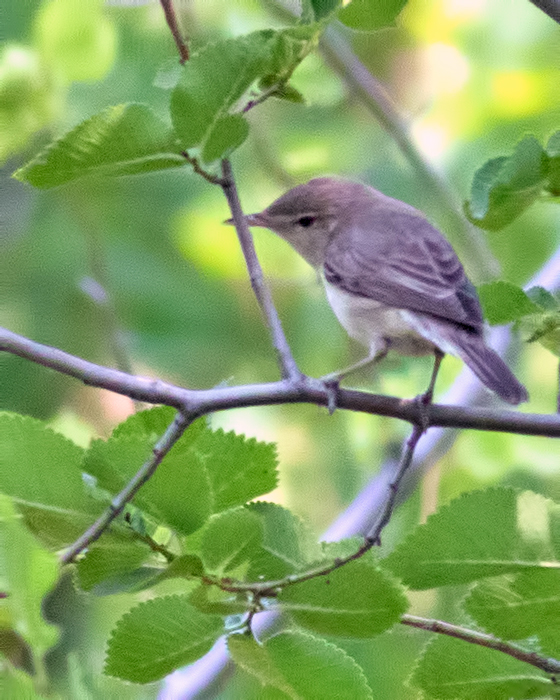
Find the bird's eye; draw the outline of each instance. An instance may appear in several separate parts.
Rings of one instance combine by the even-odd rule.
[[[310,227],[315,221],[317,217],[309,216],[303,216],[298,219],[297,222],[298,225],[304,228]]]

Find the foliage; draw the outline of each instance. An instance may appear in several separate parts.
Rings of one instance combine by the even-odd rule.
[[[373,421],[365,429],[336,414],[324,429],[310,419],[304,462],[317,462],[311,492],[292,462],[292,510],[268,500],[279,482],[276,445],[213,425],[217,417],[196,419],[165,455],[154,474],[99,539],[91,542],[72,567],[75,590],[67,605],[88,598],[95,633],[70,659],[68,671],[57,676],[53,660],[64,626],[80,625],[55,616],[61,634],[43,606],[62,595],[56,554],[70,545],[101,515],[154,454],[176,411],[168,405],[139,411],[122,422],[98,420],[82,442],[77,419],[48,424],[70,391],[64,381],[11,357],[0,370],[4,411],[0,413],[0,573],[2,605],[0,684],[1,697],[156,697],[153,682],[205,655],[223,635],[239,673],[222,698],[237,697],[308,699],[398,697],[507,699],[557,696],[556,674],[531,664],[531,654],[560,657],[560,512],[558,484],[520,470],[517,484],[485,487],[496,474],[479,476],[474,462],[505,464],[507,451],[472,438],[469,458],[443,479],[441,492],[457,494],[419,525],[413,500],[380,546],[353,561],[361,541],[316,542],[328,501],[346,502],[365,477],[348,469],[336,492],[329,472],[350,461],[346,434],[361,435],[367,460],[402,436]],[[230,384],[229,376],[255,381],[270,370],[259,317],[237,285],[238,252],[214,223],[222,219],[208,183],[221,183],[221,161],[234,153],[247,180],[248,202],[270,201],[271,187],[321,170],[380,171],[379,187],[394,188],[393,153],[373,138],[333,74],[317,64],[316,48],[337,22],[347,26],[358,49],[365,51],[372,30],[380,48],[367,58],[382,74],[405,42],[402,25],[413,35],[419,14],[402,2],[303,0],[300,22],[281,28],[258,28],[232,37],[216,12],[202,30],[193,22],[193,54],[185,64],[169,72],[170,36],[161,16],[160,36],[148,32],[152,8],[105,8],[101,1],[41,0],[23,18],[14,7],[14,25],[22,24],[0,57],[0,158],[14,157],[18,205],[34,197],[29,238],[15,235],[5,256],[8,317],[36,338],[107,364],[121,344],[155,376],[173,374],[182,385]],[[503,257],[510,276],[519,282],[551,252],[548,237],[536,242],[519,232],[540,201],[560,196],[560,132],[544,104],[534,122],[504,116],[493,123],[504,156],[493,157],[475,172],[465,212],[473,223],[492,232],[507,226],[513,251]],[[560,301],[552,291],[499,280],[478,288],[490,324],[514,323],[524,336],[560,357]],[[313,298],[303,305],[289,289],[282,302],[296,355],[337,365],[337,329]],[[396,630],[426,589],[437,599],[436,612],[464,624],[462,638],[413,636],[406,651]],[[465,127],[462,167],[487,158],[492,131],[488,116]],[[256,630],[256,613],[283,613],[281,629]],[[509,461],[546,463],[551,448],[527,449]],[[485,634],[495,635],[515,657],[478,644]],[[267,242],[282,273],[294,260]],[[298,418],[285,440],[294,451],[302,441]],[[269,153],[271,133],[296,162]],[[94,650],[104,644],[104,678],[98,678]],[[391,367],[384,387],[409,381]],[[430,207],[428,190],[415,202]],[[259,10],[267,26],[278,22]],[[382,666],[391,667],[391,679],[384,680]],[[32,196],[24,184],[43,191]]]

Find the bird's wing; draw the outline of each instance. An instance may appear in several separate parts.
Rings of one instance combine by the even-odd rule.
[[[483,317],[475,288],[468,279],[460,262],[451,245],[426,219],[413,213],[381,210],[367,216],[367,227],[363,221],[346,222],[350,227],[350,236],[346,227],[344,236],[335,235],[327,248],[324,269],[326,279],[329,283],[359,296],[372,298],[389,306],[425,313],[466,325],[478,330],[483,326]]]

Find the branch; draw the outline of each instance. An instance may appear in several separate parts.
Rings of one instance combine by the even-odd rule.
[[[560,4],[559,0],[530,0],[535,6],[541,10],[556,22],[560,24]]]
[[[295,382],[300,382],[302,375],[293,357],[282,327],[281,322],[275,307],[269,290],[265,283],[262,269],[258,260],[251,235],[244,215],[241,206],[234,179],[230,161],[225,158],[222,162],[222,171],[223,177],[222,188],[228,202],[234,223],[249,273],[252,288],[269,327],[284,379],[289,379]]]
[[[165,18],[171,32],[180,56],[180,63],[183,64],[189,59],[190,55],[188,46],[182,36],[177,19],[172,0],[160,0],[165,16]]]
[[[402,615],[401,624],[435,633],[453,637],[474,644],[498,651],[538,668],[546,673],[555,675],[560,673],[560,661],[553,658],[545,657],[534,652],[530,652],[514,644],[503,641],[491,635],[483,633],[435,619],[428,619],[411,615]]]
[[[73,561],[75,557],[99,538],[109,527],[112,522],[121,514],[125,507],[133,498],[142,486],[150,479],[165,456],[181,436],[192,420],[179,411],[174,420],[154,447],[152,451],[152,455],[142,466],[135,475],[112,501],[110,506],[87,531],[70,546],[61,557],[61,563],[67,564]]]

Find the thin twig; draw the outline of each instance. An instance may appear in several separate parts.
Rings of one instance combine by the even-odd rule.
[[[298,382],[302,379],[302,375],[293,357],[269,290],[264,280],[264,276],[255,249],[252,237],[242,210],[234,179],[230,161],[225,158],[222,162],[222,171],[223,177],[222,188],[227,199],[250,277],[250,281],[255,295],[268,324],[281,369],[283,378]]]
[[[110,506],[83,535],[76,540],[64,553],[61,558],[62,564],[67,564],[73,561],[75,557],[99,538],[109,527],[112,522],[121,514],[125,507],[133,498],[142,486],[150,479],[165,456],[181,436],[192,420],[179,411],[174,420],[154,447],[152,451],[152,455],[143,465],[117,496],[113,500]]]
[[[180,56],[180,63],[183,64],[189,60],[190,54],[188,45],[183,38],[177,19],[172,0],[160,0],[161,5],[165,14],[165,18],[171,32]]]
[[[200,164],[197,158],[193,157],[186,151],[182,151],[181,154],[185,159],[193,168],[194,172],[202,177],[210,183],[215,185],[219,185],[223,187],[224,183],[223,179],[211,173],[203,168]]]
[[[474,644],[498,651],[538,668],[548,674],[560,674],[560,660],[543,656],[534,652],[528,651],[514,644],[503,641],[491,635],[435,619],[429,619],[411,615],[402,615],[401,624],[452,637]]]

